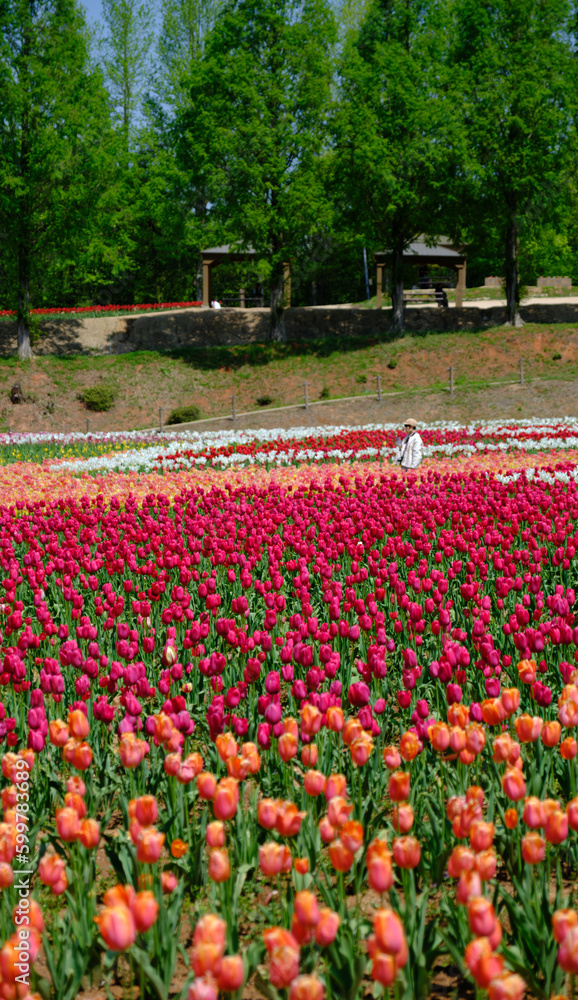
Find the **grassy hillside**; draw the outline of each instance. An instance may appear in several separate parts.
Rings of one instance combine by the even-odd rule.
[[[163,407],[165,421],[173,408],[195,403],[205,418],[231,413],[231,394],[236,393],[238,412],[302,403],[304,381],[308,381],[310,400],[375,394],[375,375],[381,375],[383,391],[436,393],[448,386],[448,366],[454,367],[457,392],[463,412],[468,388],[478,394],[487,384],[519,378],[519,359],[524,358],[525,378],[543,378],[545,390],[552,379],[565,386],[559,405],[568,402],[561,412],[575,412],[569,390],[578,376],[578,327],[563,325],[529,325],[522,329],[494,328],[482,332],[414,335],[388,343],[356,340],[209,348],[168,353],[146,352],[100,357],[41,357],[29,363],[0,359],[0,430],[85,430],[87,417],[92,430],[139,428],[157,424],[159,407]],[[92,387],[101,389],[115,400],[107,412],[89,412],[79,396]],[[26,402],[15,405],[10,402],[10,388],[20,382]],[[517,397],[517,411],[530,416],[525,392]],[[479,400],[472,403],[474,417],[479,406]],[[550,386],[556,399],[556,382]]]

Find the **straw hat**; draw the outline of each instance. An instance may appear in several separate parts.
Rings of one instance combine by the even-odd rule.
[[[404,426],[410,426],[415,429],[417,427],[417,423],[415,419],[413,418],[407,418],[404,422]]]

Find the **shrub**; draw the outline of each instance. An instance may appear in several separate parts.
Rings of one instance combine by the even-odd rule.
[[[319,396],[320,400],[329,399],[330,397],[330,391],[328,387],[324,386],[321,391]]]
[[[87,409],[96,412],[101,412],[110,410],[114,404],[115,400],[115,393],[109,386],[103,385],[83,389],[78,395],[78,399],[83,402]]]
[[[257,398],[256,402],[258,406],[262,407],[270,405],[273,401],[272,397],[268,395],[262,395]]]
[[[169,425],[184,423],[198,420],[200,417],[200,412],[199,407],[194,404],[177,408],[171,411],[168,418],[167,423]]]
[[[393,370],[397,367],[397,361],[393,359],[391,359],[387,364],[388,369]]]
[[[559,353],[555,353],[553,356],[553,360],[555,361],[560,360],[562,359],[562,355]]]

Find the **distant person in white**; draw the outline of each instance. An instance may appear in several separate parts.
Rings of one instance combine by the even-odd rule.
[[[417,430],[417,423],[414,418],[409,418],[404,422],[405,438],[397,438],[398,449],[395,460],[401,467],[403,471],[413,470],[418,468],[422,460],[423,454],[423,442]]]
[[[222,308],[220,302],[214,299],[211,303],[211,307],[216,310],[220,310]]]

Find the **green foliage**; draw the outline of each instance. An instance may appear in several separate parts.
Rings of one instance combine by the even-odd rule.
[[[261,407],[269,406],[273,401],[272,397],[266,394],[264,395],[260,395],[256,400],[256,404]]]
[[[185,406],[172,410],[168,417],[167,424],[170,425],[184,423],[198,420],[200,417],[200,412],[199,407],[192,403],[191,405]]]
[[[78,395],[79,400],[84,403],[87,409],[96,412],[102,412],[110,410],[114,404],[115,400],[115,393],[111,387],[104,385],[99,385],[84,389]]]

